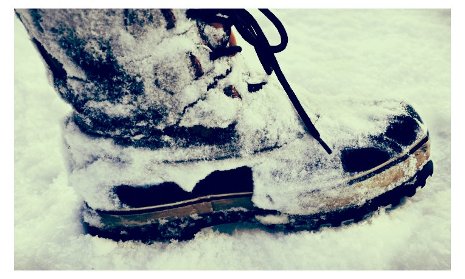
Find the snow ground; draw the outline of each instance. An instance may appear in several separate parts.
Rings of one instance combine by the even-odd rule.
[[[450,16],[449,10],[279,10],[275,12],[286,26],[290,39],[289,47],[277,57],[290,83],[307,89],[314,95],[349,95],[358,100],[373,95],[402,97],[413,104],[430,128],[435,173],[424,188],[402,206],[389,213],[381,213],[364,222],[338,228],[324,229],[318,232],[303,232],[291,234],[272,234],[255,230],[244,230],[231,235],[207,229],[199,233],[193,241],[178,243],[146,245],[132,242],[119,243],[82,234],[78,218],[80,200],[68,185],[61,141],[61,122],[70,109],[57,95],[47,81],[43,65],[19,21],[15,19],[15,205],[15,269],[202,269],[425,269],[450,269],[451,262],[450,209],[451,190],[450,167],[451,120],[450,105]]]

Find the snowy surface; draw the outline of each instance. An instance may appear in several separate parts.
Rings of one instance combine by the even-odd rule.
[[[63,156],[61,128],[63,120],[70,109],[57,95],[48,82],[43,65],[19,21],[15,19],[15,269],[450,269],[450,237],[450,13],[444,10],[409,11],[405,10],[292,10],[278,10],[276,13],[286,26],[290,39],[289,47],[278,58],[285,74],[297,92],[307,91],[322,100],[326,96],[352,97],[355,103],[374,95],[385,97],[404,98],[416,108],[430,129],[435,173],[425,188],[420,191],[403,206],[389,213],[381,213],[362,223],[314,232],[303,232],[292,234],[272,234],[255,230],[242,230],[231,235],[205,229],[189,242],[147,245],[130,242],[123,243],[82,235],[78,212],[81,201],[68,185],[65,161]],[[277,40],[271,27],[265,28],[268,22],[264,21],[262,25],[272,41]],[[255,58],[251,52],[247,57],[248,61]]]

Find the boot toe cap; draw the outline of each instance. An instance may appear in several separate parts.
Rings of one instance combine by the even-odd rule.
[[[407,104],[402,104],[405,110],[405,114],[401,114],[393,116],[389,119],[389,123],[383,133],[376,135],[370,137],[369,145],[364,147],[347,147],[342,149],[340,155],[342,166],[344,171],[352,173],[366,171],[371,169],[401,154],[406,150],[420,138],[426,135],[426,129],[424,128],[422,120],[412,106]]]

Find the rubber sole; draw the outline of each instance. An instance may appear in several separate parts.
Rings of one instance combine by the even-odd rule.
[[[174,240],[188,240],[193,238],[197,232],[206,227],[220,227],[226,224],[238,224],[245,226],[259,228],[268,231],[279,232],[314,231],[324,227],[335,227],[364,220],[380,208],[384,207],[395,208],[406,198],[414,195],[418,187],[425,186],[427,178],[433,174],[433,162],[429,161],[407,181],[396,187],[370,200],[359,206],[352,206],[324,213],[319,213],[308,215],[288,215],[272,210],[265,210],[255,207],[252,202],[250,193],[222,199],[216,199],[206,200],[182,207],[157,211],[116,213],[94,210],[84,204],[82,212],[82,221],[85,233],[95,236],[112,239],[116,241],[140,241],[145,243],[164,242]]]

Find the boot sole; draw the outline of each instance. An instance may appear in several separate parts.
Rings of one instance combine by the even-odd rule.
[[[362,221],[367,218],[381,207],[395,208],[404,201],[406,197],[414,196],[417,188],[426,184],[426,179],[433,174],[433,162],[429,160],[430,148],[428,136],[417,142],[405,153],[366,172],[358,174],[343,182],[354,190],[350,195],[335,199],[326,199],[323,193],[309,193],[305,198],[318,199],[325,205],[326,211],[303,215],[283,214],[277,211],[262,209],[255,207],[252,201],[252,192],[203,196],[195,199],[157,206],[114,211],[94,210],[84,203],[81,215],[85,233],[118,241],[134,240],[149,243],[157,241],[184,240],[192,239],[197,232],[206,227],[215,227],[229,230],[243,226],[260,228],[266,231],[290,232],[305,230],[309,231],[318,230],[323,227],[334,227]],[[359,205],[357,203],[366,192],[362,189],[372,189],[375,187],[383,193]],[[415,174],[405,181],[407,167],[415,164]],[[391,190],[392,185],[398,185]]]

